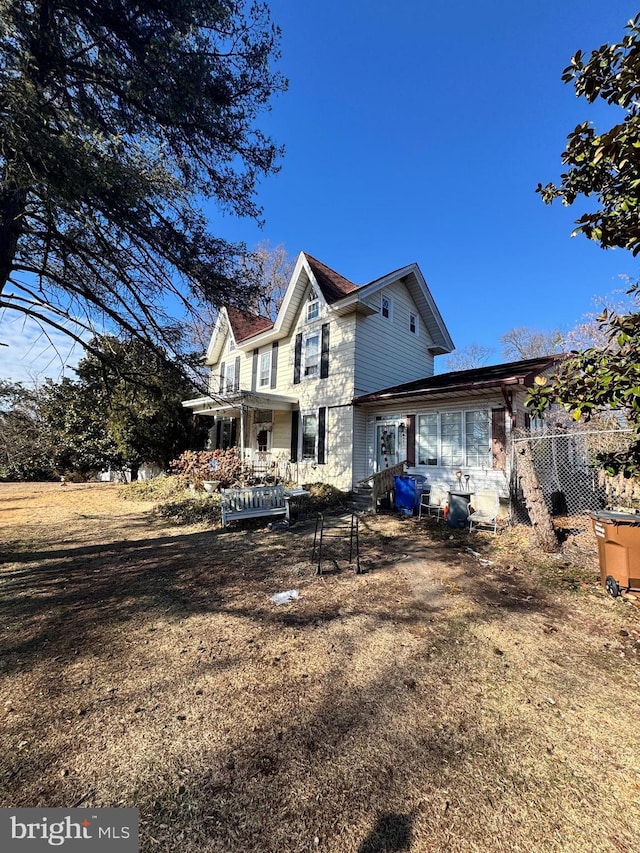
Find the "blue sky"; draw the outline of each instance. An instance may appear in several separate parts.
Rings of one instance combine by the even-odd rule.
[[[260,182],[257,196],[264,209],[264,227],[207,209],[213,231],[226,239],[283,244],[292,256],[304,249],[359,285],[415,260],[420,266],[457,347],[473,344],[499,349],[499,335],[516,326],[569,329],[593,307],[592,299],[622,286],[620,274],[636,275],[637,264],[627,252],[605,252],[582,238],[570,239],[573,223],[585,207],[545,206],[535,192],[536,183],[559,179],[565,136],[585,119],[605,128],[617,115],[579,100],[559,76],[577,48],[586,51],[622,37],[624,25],[639,9],[624,0],[556,0],[437,3],[412,0],[390,8],[388,3],[327,0],[321,4],[271,0],[272,19],[282,28],[281,71],[290,79],[289,92],[278,97],[259,125],[286,148],[280,173]],[[14,323],[12,355],[0,349],[0,376],[19,378],[26,372],[56,376],[61,366],[42,341],[36,344]],[[31,348],[20,360],[22,336]],[[35,356],[41,350],[49,366]]]

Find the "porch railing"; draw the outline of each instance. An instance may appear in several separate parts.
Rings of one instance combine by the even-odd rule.
[[[368,478],[358,484],[361,488],[370,486],[372,490],[372,510],[375,514],[379,499],[391,493],[395,487],[394,477],[405,473],[407,461],[405,460],[372,475]]]
[[[246,449],[245,454],[245,464],[251,471],[256,480],[266,481],[287,482],[292,479],[292,466],[288,454],[284,453],[275,453],[268,451],[259,451]]]

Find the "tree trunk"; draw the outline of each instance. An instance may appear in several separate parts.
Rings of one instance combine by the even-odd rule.
[[[536,541],[541,550],[547,553],[559,550],[559,544],[535,468],[530,442],[517,442],[518,466],[517,470],[527,509],[533,528]]]
[[[25,210],[27,194],[25,190],[4,187],[0,192],[0,295],[11,274],[19,237],[22,229],[22,220]]]

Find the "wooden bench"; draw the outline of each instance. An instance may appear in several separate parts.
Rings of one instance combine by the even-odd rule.
[[[221,510],[223,527],[226,528],[229,521],[255,517],[284,515],[289,519],[289,509],[288,498],[282,485],[221,489]]]

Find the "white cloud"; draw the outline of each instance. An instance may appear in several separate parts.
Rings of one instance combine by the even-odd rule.
[[[59,331],[49,328],[44,332],[33,320],[6,313],[0,315],[0,344],[7,344],[0,347],[0,379],[29,383],[49,377],[57,382],[63,375],[74,376],[72,369],[84,354],[82,347]]]

